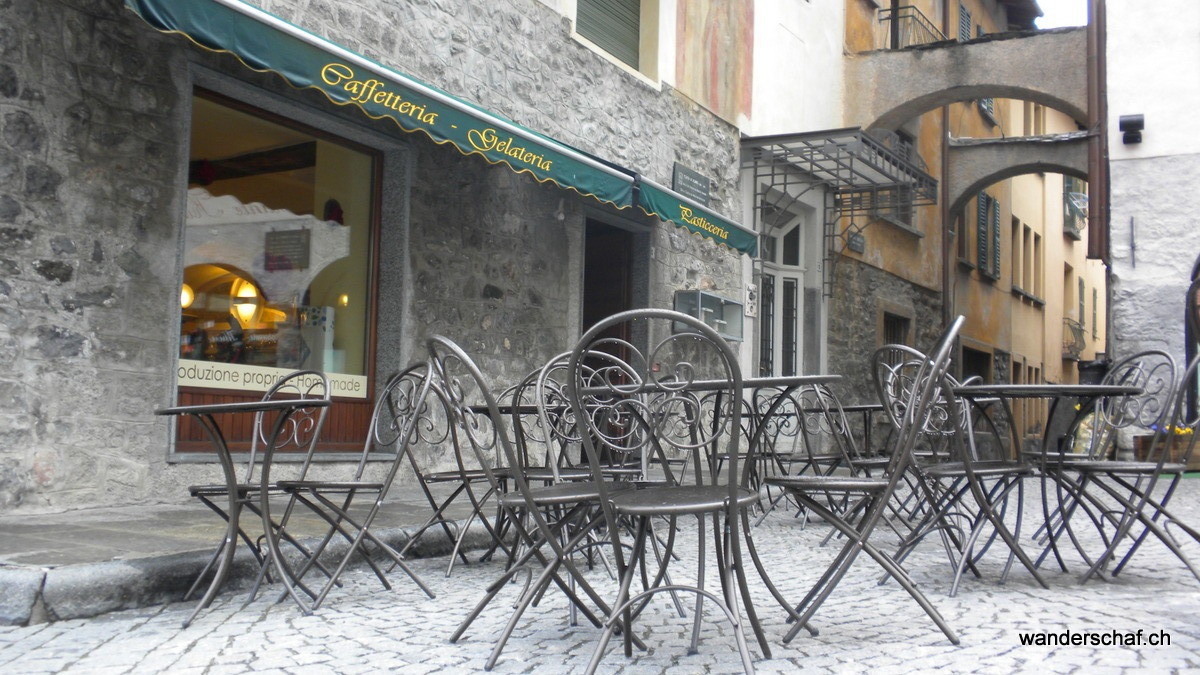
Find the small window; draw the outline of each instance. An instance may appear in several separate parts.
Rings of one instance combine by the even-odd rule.
[[[987,352],[966,347],[962,348],[962,376],[964,380],[977,376],[987,383],[991,383],[992,371],[992,355]]]
[[[800,266],[800,228],[798,225],[784,235],[783,239],[782,264],[792,266]]]
[[[907,317],[885,312],[883,322],[883,340],[884,344],[909,344],[909,333],[911,324],[911,320]]]
[[[624,63],[635,69],[640,69],[641,0],[578,0],[576,19],[576,32]]]
[[[1098,289],[1093,288],[1092,293],[1092,336],[1094,340],[1098,337]]]

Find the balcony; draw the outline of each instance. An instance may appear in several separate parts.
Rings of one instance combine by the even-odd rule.
[[[1083,353],[1086,347],[1085,330],[1082,324],[1072,319],[1064,317],[1063,322],[1063,360],[1076,361],[1080,361]]]
[[[902,6],[895,9],[881,9],[879,13],[879,22],[889,24],[884,49],[900,49],[947,40],[946,36],[915,6]]]

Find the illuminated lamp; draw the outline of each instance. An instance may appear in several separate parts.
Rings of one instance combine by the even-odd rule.
[[[186,309],[194,302],[195,295],[193,290],[188,283],[183,283],[181,287],[180,302],[181,308]]]

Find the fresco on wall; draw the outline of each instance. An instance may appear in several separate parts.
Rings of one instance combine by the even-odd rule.
[[[740,115],[749,118],[751,112],[751,90],[753,39],[753,3],[733,2],[726,0],[695,0],[677,5],[676,87],[683,93],[727,121],[736,124]]]

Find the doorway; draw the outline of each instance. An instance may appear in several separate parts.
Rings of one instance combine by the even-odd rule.
[[[585,331],[603,318],[633,308],[633,255],[634,235],[631,231],[589,219],[586,223],[582,309],[583,330]],[[628,341],[627,326],[609,336]]]

